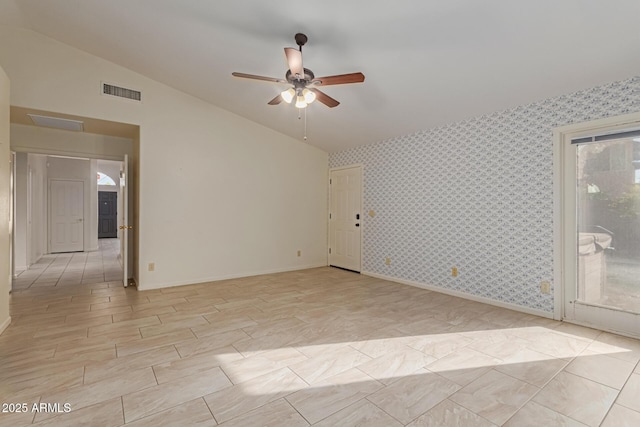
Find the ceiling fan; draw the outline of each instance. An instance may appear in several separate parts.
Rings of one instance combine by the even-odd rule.
[[[316,99],[323,104],[331,108],[338,106],[339,102],[315,87],[324,86],[354,83],[362,83],[366,77],[360,72],[322,77],[316,78],[313,72],[309,69],[303,67],[302,54],[302,48],[308,40],[307,36],[299,32],[295,36],[295,40],[299,48],[284,48],[286,58],[289,69],[286,73],[285,79],[281,79],[243,73],[233,72],[232,75],[236,77],[293,85],[292,87],[286,90],[267,103],[270,105],[275,105],[279,104],[283,101],[290,103],[295,100],[295,106],[298,108],[305,108]]]

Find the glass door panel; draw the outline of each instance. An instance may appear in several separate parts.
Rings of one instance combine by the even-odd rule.
[[[576,203],[577,239],[576,243],[577,273],[577,288],[576,303],[606,307],[612,309],[640,314],[640,138],[628,137],[580,144],[576,148]]]

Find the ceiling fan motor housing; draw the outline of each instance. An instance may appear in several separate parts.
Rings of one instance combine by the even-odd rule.
[[[287,71],[286,76],[286,80],[290,83],[294,85],[295,88],[299,86],[304,87],[312,81],[315,77],[314,73],[310,70],[304,67],[304,78],[297,78],[292,74],[290,70]]]

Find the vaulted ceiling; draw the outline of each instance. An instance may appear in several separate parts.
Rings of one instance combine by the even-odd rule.
[[[382,0],[297,2],[278,0],[81,0],[0,0],[0,24],[23,26],[113,62],[300,140],[305,129],[295,106],[284,104],[270,106],[266,103],[284,89],[281,85],[233,78],[232,71],[283,78],[286,70],[283,47],[296,47],[293,35],[302,31],[310,39],[303,49],[304,65],[320,76],[362,71],[366,77],[365,83],[327,87],[322,90],[342,103],[332,110],[316,102],[306,110],[308,142],[330,152],[413,132],[630,77],[640,75],[640,1],[632,0],[587,1],[583,0],[542,0],[525,2],[500,0],[400,0],[392,2]]]

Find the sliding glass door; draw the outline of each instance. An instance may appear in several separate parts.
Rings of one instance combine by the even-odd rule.
[[[565,198],[564,202],[565,222],[565,313],[567,319],[626,334],[640,336],[640,130],[625,130],[612,131],[601,130],[599,135],[566,139],[564,149]]]

